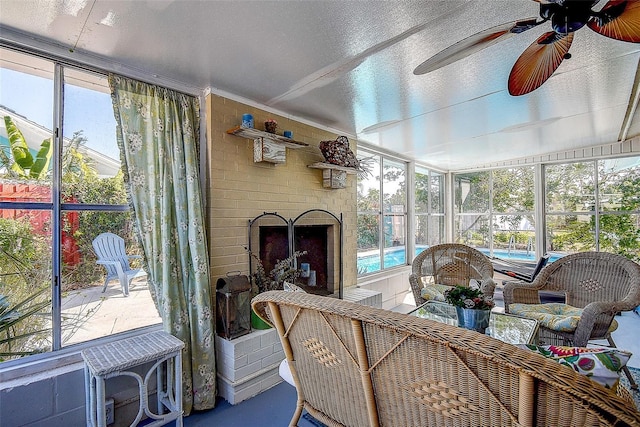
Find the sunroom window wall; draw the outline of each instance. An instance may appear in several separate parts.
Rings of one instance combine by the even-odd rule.
[[[141,254],[133,230],[133,219],[127,203],[119,152],[115,137],[115,122],[106,75],[2,47],[0,54],[0,106],[3,118],[0,136],[0,292],[10,308],[20,314],[16,322],[0,322],[0,345],[1,361],[63,348],[69,345],[161,322],[144,280],[133,284],[138,287],[126,300],[117,281],[113,279],[102,294],[106,269],[97,263],[91,242],[100,233],[111,232],[125,239],[127,254]],[[21,150],[30,161],[19,160]],[[145,313],[144,318],[138,318],[137,313]]]
[[[640,157],[627,157],[550,165],[545,166],[545,190],[546,250],[551,253],[564,254],[585,251],[600,251],[620,254],[640,262]]]
[[[430,170],[421,166],[416,166],[414,177],[415,189],[414,193],[415,247],[415,255],[430,246],[439,244],[445,241],[445,217],[444,208],[445,204],[444,183],[444,174]]]
[[[535,212],[534,208],[535,196],[535,173],[533,165],[524,167],[509,168],[454,174],[454,230],[455,242],[469,245],[489,255],[516,261],[535,261],[536,255]]]
[[[368,165],[371,172],[368,176],[358,176],[357,219],[358,228],[357,257],[357,264],[358,276],[364,275],[407,264],[407,247],[406,243],[407,229],[407,163],[403,161],[376,153],[360,150],[357,156]]]

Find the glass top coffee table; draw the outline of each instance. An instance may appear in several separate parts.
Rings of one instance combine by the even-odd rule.
[[[535,344],[536,342],[538,327],[538,321],[534,319],[530,319],[504,313],[494,310],[491,312],[487,334],[492,337],[511,344]],[[434,301],[428,301],[407,314],[420,317],[455,326],[459,325],[455,307],[447,303]]]

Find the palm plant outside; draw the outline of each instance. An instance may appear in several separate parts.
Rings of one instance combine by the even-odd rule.
[[[5,125],[9,139],[10,157],[4,150],[0,150],[0,161],[4,167],[6,175],[11,178],[33,179],[37,180],[42,179],[48,174],[50,161],[52,156],[51,138],[46,139],[42,142],[39,150],[35,157],[30,152],[27,142],[22,133],[14,123],[10,116],[4,116]]]

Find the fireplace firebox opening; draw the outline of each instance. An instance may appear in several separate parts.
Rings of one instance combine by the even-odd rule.
[[[342,297],[342,264],[341,241],[342,221],[329,212],[321,210],[312,210],[304,213],[294,220],[287,221],[276,213],[266,213],[250,221],[249,244],[251,251],[258,255],[267,274],[271,271],[277,262],[286,258],[297,251],[306,251],[306,254],[297,258],[295,268],[304,269],[304,273],[297,278],[295,284],[302,288],[307,292],[320,295]],[[251,273],[256,272],[250,261]]]

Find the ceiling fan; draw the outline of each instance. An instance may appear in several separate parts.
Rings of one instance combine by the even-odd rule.
[[[540,3],[539,19],[535,17],[503,24],[477,33],[450,46],[419,65],[413,72],[417,75],[425,74],[457,61],[491,45],[550,21],[553,30],[545,33],[532,43],[520,56],[512,68],[508,81],[508,90],[511,95],[518,96],[529,93],[541,86],[555,71],[563,60],[571,57],[569,51],[575,32],[586,25],[592,30],[606,37],[627,42],[640,43],[640,0],[609,0],[599,12],[591,9],[601,0],[532,0]]]

